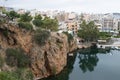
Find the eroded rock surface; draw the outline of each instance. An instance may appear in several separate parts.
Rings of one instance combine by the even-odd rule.
[[[66,66],[67,58],[67,53],[76,49],[77,48],[76,43],[73,39],[69,45],[67,38],[67,36],[66,35],[61,33],[61,34],[53,32],[50,33],[50,37],[49,38],[45,43],[45,45],[41,46],[35,43],[34,38],[33,40],[34,32],[35,31],[27,31],[23,29],[21,29],[16,25],[17,26],[10,24],[4,24],[0,26],[0,42],[1,54],[4,53],[7,48],[19,48],[19,47],[23,49],[28,56],[29,56],[31,61],[30,68],[32,70],[32,74],[33,72],[35,78],[42,78],[47,77],[51,75],[57,74]],[[1,70],[5,70],[10,69],[9,67],[5,67]],[[5,57],[5,56],[6,55],[2,56]]]

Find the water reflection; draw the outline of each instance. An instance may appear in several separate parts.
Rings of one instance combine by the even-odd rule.
[[[92,48],[82,49],[77,52],[78,54],[75,53],[73,56],[69,56],[67,60],[67,64],[63,71],[59,74],[57,75],[51,76],[47,78],[41,79],[42,80],[71,80],[70,74],[73,73],[75,67],[73,67],[75,62],[75,60],[79,59],[77,60],[80,62],[76,65],[79,65],[78,69],[81,69],[83,73],[90,71],[90,72],[93,71],[94,71],[95,67],[96,67],[98,62],[99,62],[98,54],[106,54],[110,52],[110,48],[104,49],[98,49],[94,47],[90,47]]]
[[[82,71],[85,72],[88,70],[91,71],[93,71],[95,66],[97,65],[97,63],[99,60],[96,54],[80,54],[79,57],[80,61],[79,64],[81,65],[79,65]]]
[[[90,47],[92,48],[83,49],[79,51],[79,56],[78,57],[80,61],[79,62],[79,66],[80,68],[83,72],[84,73],[88,71],[91,71],[89,72],[94,71],[95,66],[96,67],[99,60],[98,56],[96,55],[99,54],[106,54],[110,52],[110,48],[102,49],[103,48],[98,49],[94,47]]]

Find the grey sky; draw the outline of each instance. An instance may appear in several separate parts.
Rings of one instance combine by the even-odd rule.
[[[94,13],[101,13],[116,12],[120,12],[120,0],[9,0],[5,2],[3,1],[5,0],[0,0],[0,5],[4,5],[6,6],[20,8],[31,9],[46,10],[60,10],[73,11],[81,13],[81,12]]]

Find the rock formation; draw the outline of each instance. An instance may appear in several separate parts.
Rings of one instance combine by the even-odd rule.
[[[30,65],[29,69],[30,68],[35,78],[38,79],[50,76],[50,75],[54,75],[59,73],[66,65],[67,59],[67,53],[76,49],[77,48],[76,43],[73,39],[69,44],[67,38],[67,36],[66,35],[61,33],[51,32],[50,35],[49,39],[45,42],[45,45],[41,46],[35,43],[34,38],[33,40],[34,32],[35,31],[28,31],[20,28],[16,25],[10,24],[3,24],[1,25],[0,26],[0,55],[4,57],[5,57],[5,50],[8,48],[22,48],[25,52],[25,54],[29,56],[31,61]],[[13,69],[5,64],[1,69],[2,70],[8,70]],[[6,66],[8,67],[5,67]]]

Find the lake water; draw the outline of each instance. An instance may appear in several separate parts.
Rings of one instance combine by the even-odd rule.
[[[119,50],[115,50],[105,49],[107,50],[99,49],[84,49],[86,50],[81,50],[75,53],[73,57],[68,57],[68,60],[67,65],[63,71],[59,74],[55,76],[49,77],[45,79],[41,79],[44,80],[120,80],[120,52]]]

